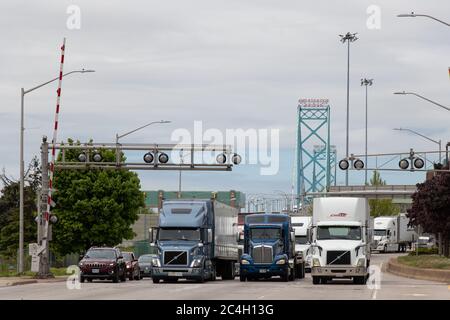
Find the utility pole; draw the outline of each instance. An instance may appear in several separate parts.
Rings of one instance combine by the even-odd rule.
[[[368,160],[367,156],[368,152],[368,86],[371,86],[373,83],[373,79],[369,79],[363,78],[365,79],[361,79],[361,86],[365,86],[365,185],[367,185],[367,174]]]
[[[347,42],[347,102],[346,123],[346,158],[350,157],[349,156],[349,80],[350,58],[350,43],[355,41],[358,39],[356,36],[357,33],[353,33],[347,32],[347,34],[343,35],[338,35],[342,38],[339,40],[343,43]],[[348,171],[346,171],[345,176],[345,181],[347,187],[348,185]]]

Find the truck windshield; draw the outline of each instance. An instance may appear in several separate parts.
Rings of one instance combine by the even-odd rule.
[[[200,229],[184,229],[164,228],[160,228],[159,233],[159,240],[201,240],[200,233]]]
[[[250,237],[253,239],[277,239],[281,238],[281,229],[277,228],[251,228],[250,231]]]
[[[375,236],[386,236],[386,230],[384,229],[374,229],[373,234]]]
[[[319,226],[317,232],[317,239],[320,240],[343,239],[344,240],[361,240],[361,228],[357,226]]]
[[[307,236],[295,236],[295,240],[296,244],[307,244]]]

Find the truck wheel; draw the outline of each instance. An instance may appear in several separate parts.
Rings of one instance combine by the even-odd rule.
[[[122,282],[126,282],[127,277],[126,272],[124,269],[123,274],[120,278],[120,279]]]
[[[217,274],[216,273],[216,268],[214,264],[211,271],[211,276],[209,280],[212,281],[216,281]]]
[[[157,284],[158,283],[160,282],[160,279],[158,278],[152,278],[153,283]]]
[[[289,280],[289,271],[285,271],[287,272],[281,276],[281,280],[284,282],[288,282]]]
[[[312,281],[314,285],[320,284],[320,277],[316,276],[312,276]]]
[[[361,285],[366,283],[367,279],[367,277],[365,276],[356,276],[358,277],[354,277],[353,280],[354,284],[358,284]]]
[[[117,270],[116,271],[114,275],[112,280],[113,282],[114,283],[118,283],[119,281],[119,276]]]
[[[132,272],[131,274],[130,274],[128,279],[131,281],[134,279],[133,274]]]
[[[387,253],[387,245],[384,245],[383,252],[383,253]]]
[[[244,275],[240,275],[240,277],[239,277],[241,282],[245,282],[246,280],[246,276]]]
[[[85,278],[82,276],[80,276],[80,282],[83,283],[85,282]]]
[[[295,281],[296,276],[295,269],[296,268],[289,268],[290,272],[289,273],[289,281]]]

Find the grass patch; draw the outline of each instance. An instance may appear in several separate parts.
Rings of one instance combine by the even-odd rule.
[[[64,268],[50,268],[51,272],[54,276],[68,276],[71,274],[67,274],[66,271],[67,268],[63,267]],[[0,272],[0,277],[18,277],[16,270],[12,271],[6,271]],[[27,271],[25,271],[22,276],[29,277],[33,277],[37,274],[35,272]]]
[[[405,265],[413,267],[422,268],[437,269],[446,270],[450,270],[450,258],[446,258],[442,256],[434,255],[425,255],[413,256],[407,255],[409,256],[404,256],[398,257],[398,262]]]

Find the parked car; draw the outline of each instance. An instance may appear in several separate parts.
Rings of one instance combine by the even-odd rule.
[[[129,280],[138,280],[142,279],[140,272],[140,266],[133,252],[122,252],[122,254],[126,264],[126,269]]]
[[[151,277],[152,275],[152,260],[153,258],[157,258],[157,255],[155,254],[144,254],[139,257],[138,261],[140,268],[140,270],[141,278],[146,277]]]
[[[91,247],[82,258],[79,263],[80,273],[80,282],[84,282],[87,279],[90,283],[94,279],[98,279],[111,280],[115,283],[119,282],[119,280],[126,281],[126,265],[121,252],[118,248],[106,247]]]

